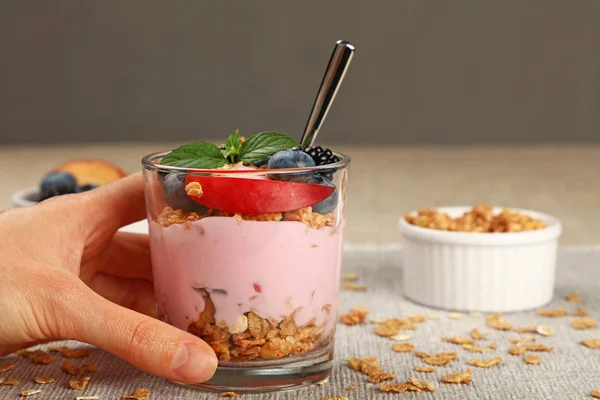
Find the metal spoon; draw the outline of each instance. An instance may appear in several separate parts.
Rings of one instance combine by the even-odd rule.
[[[347,70],[353,57],[355,49],[353,45],[345,41],[339,40],[334,48],[314,103],[304,132],[300,141],[300,145],[307,148],[313,144],[324,121],[340,86]]]

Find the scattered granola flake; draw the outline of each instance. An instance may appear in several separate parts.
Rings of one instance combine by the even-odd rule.
[[[516,328],[515,331],[517,333],[537,333],[537,326],[524,326],[526,327]]]
[[[450,359],[451,361],[455,360],[458,356],[459,355],[455,352],[440,352],[435,355],[439,358]]]
[[[2,382],[2,385],[13,386],[17,386],[21,384],[20,380],[12,379],[14,380],[6,380]]]
[[[347,273],[343,275],[343,280],[347,282],[352,282],[358,280],[359,276],[357,273]]]
[[[367,290],[366,286],[353,283],[349,282],[343,282],[340,286],[340,290],[365,292]]]
[[[223,392],[221,393],[221,397],[226,398],[231,398],[240,397],[240,395],[235,392],[231,392],[232,391],[228,392]]]
[[[538,311],[539,316],[555,318],[558,317],[563,317],[568,315],[567,311],[561,308],[556,308],[558,309],[546,309]]]
[[[391,340],[398,341],[404,341],[410,339],[410,336],[406,335],[402,334],[404,335],[395,335],[390,337]]]
[[[91,355],[91,350],[89,349],[71,349],[67,347],[66,347],[61,350],[59,350],[64,357],[67,358],[79,358],[86,357]]]
[[[77,366],[69,362],[65,361],[63,364],[63,369],[67,374],[74,375],[83,375],[81,374],[96,372],[97,368],[92,364],[88,362],[84,362],[81,366]]]
[[[443,358],[435,356],[430,356],[432,357],[427,357],[422,360],[427,364],[434,366],[440,366],[445,365],[453,361],[452,359],[448,358]]]
[[[364,322],[368,314],[368,310],[364,309],[354,309],[348,313],[344,314],[340,316],[340,320],[343,324],[353,326],[351,325],[356,325],[360,324]]]
[[[525,355],[524,358],[523,357],[525,363],[531,365],[538,365],[540,362],[540,360],[539,356],[529,354],[531,355]]]
[[[424,381],[421,381],[416,378],[412,376],[408,378],[408,383],[412,384],[412,385],[420,390],[420,391],[435,392],[435,387],[433,383]]]
[[[471,345],[475,343],[475,340],[471,338],[467,337],[453,337],[449,338],[443,338],[441,341],[459,345],[467,344],[471,344]]]
[[[600,390],[595,390],[591,392],[590,393],[590,394],[592,397],[600,399]]]
[[[497,313],[498,314],[491,314],[486,317],[487,324],[491,327],[498,330],[512,330],[513,328],[513,324],[512,324],[503,318],[502,318],[501,314]]]
[[[54,379],[50,377],[46,377],[42,376],[43,377],[35,377],[33,381],[39,384],[46,384],[51,383],[55,381]]]
[[[456,320],[461,318],[461,314],[457,313],[449,313],[448,316],[449,319],[452,319]]]
[[[462,348],[468,351],[476,353],[484,353],[490,351],[490,348],[488,347],[479,347],[467,344],[464,344],[463,346],[462,344]]]
[[[581,307],[577,307],[575,312],[573,312],[569,315],[574,316],[583,317],[588,315],[588,312],[584,309]]]
[[[428,353],[424,352],[417,352],[413,353],[419,358],[423,359],[425,358],[432,357],[432,355]]]
[[[475,340],[482,340],[486,338],[487,336],[487,334],[481,333],[477,328],[473,328],[470,333],[472,338]]]
[[[535,342],[536,340],[537,339],[533,336],[529,335],[527,336],[523,336],[519,338],[510,338],[509,341],[514,344],[516,344],[528,342]]]
[[[5,372],[15,367],[15,364],[0,364],[0,373]]]
[[[454,384],[471,384],[471,376],[472,372],[470,368],[463,372],[454,371],[448,375],[441,378],[441,382],[445,383]]]
[[[582,298],[577,294],[573,293],[571,294],[570,294],[566,297],[566,301],[572,303],[578,303],[582,302]]]
[[[520,355],[524,354],[527,350],[527,346],[525,345],[519,344],[514,346],[513,346],[507,351],[512,355]]]
[[[586,340],[582,340],[580,343],[585,346],[592,349],[600,349],[600,339],[584,339]]]
[[[79,396],[74,399],[76,400],[100,400],[100,397],[98,396]]]
[[[85,389],[91,379],[91,377],[87,376],[79,379],[73,379],[69,380],[68,385],[71,389],[77,390],[81,390]]]
[[[434,367],[420,366],[416,366],[414,370],[417,372],[429,373],[434,372],[438,369]]]
[[[374,332],[378,335],[384,337],[390,337],[395,335],[399,333],[403,329],[415,330],[416,326],[411,322],[407,320],[397,319],[390,319],[374,327]]]
[[[132,393],[123,395],[122,399],[144,400],[148,399],[150,395],[150,391],[146,389],[142,388],[138,388]]]
[[[494,342],[493,342],[489,344],[488,347],[488,348],[493,349],[497,349],[497,344]]]
[[[31,389],[29,390],[25,390],[20,393],[20,397],[26,397],[40,393],[42,391],[39,389]]]
[[[425,316],[421,315],[410,315],[412,316],[408,317],[410,322],[416,323],[420,323],[425,322],[426,318]]]
[[[370,376],[369,381],[371,383],[380,383],[387,380],[392,380],[396,378],[397,377],[393,374],[389,373],[381,373],[374,375]]]
[[[571,324],[575,329],[581,330],[588,329],[594,327],[598,325],[596,321],[593,317],[583,317],[585,318],[581,318],[573,320]]]
[[[397,343],[392,346],[392,350],[396,352],[411,352],[413,351],[415,347],[413,344],[407,343]]]
[[[344,389],[347,391],[353,391],[357,389],[357,386],[352,385],[347,387]]]
[[[481,315],[481,313],[479,312],[471,312],[468,314],[472,317],[480,317]]]
[[[382,373],[382,369],[379,363],[375,357],[363,357],[365,358],[349,357],[348,361],[352,369],[356,371],[361,372],[369,376],[373,376]]]
[[[543,336],[555,336],[555,332],[550,327],[544,326],[538,326],[537,329],[537,333]]]
[[[503,361],[502,357],[498,356],[490,359],[472,359],[468,361],[468,364],[476,367],[485,368],[489,368],[499,364]]]
[[[21,350],[16,353],[25,358],[29,359],[35,364],[49,364],[53,362],[55,358],[50,354],[42,350],[37,350],[31,351],[25,350]]]
[[[409,391],[419,391],[416,387],[408,383],[399,383],[395,384],[381,383],[379,388],[381,392],[392,393],[403,393]]]
[[[554,347],[549,347],[544,344],[540,343],[531,343],[525,345],[527,351],[546,352],[552,352],[554,349]]]

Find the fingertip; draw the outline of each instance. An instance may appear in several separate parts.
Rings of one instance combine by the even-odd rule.
[[[182,343],[177,350],[171,362],[171,371],[175,377],[175,380],[185,383],[202,383],[211,378],[214,374],[218,365],[218,361],[213,349],[204,342],[186,343]]]

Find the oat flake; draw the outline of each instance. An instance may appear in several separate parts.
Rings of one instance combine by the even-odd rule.
[[[586,340],[582,340],[580,343],[585,346],[592,349],[600,349],[600,339],[584,339]]]
[[[573,320],[572,323],[573,328],[580,330],[582,330],[587,329],[598,326],[596,320],[592,317],[583,317],[585,318],[581,318]]]
[[[23,391],[20,393],[20,397],[26,397],[40,393],[42,391],[39,389],[30,389],[32,390],[27,390]]]
[[[51,383],[55,381],[53,378],[49,377],[35,377],[33,381],[39,384],[44,384]]]
[[[540,359],[539,356],[535,355],[525,355],[524,357],[524,361],[526,364],[533,365],[537,365],[540,363]]]
[[[503,361],[502,357],[498,356],[490,359],[473,359],[468,361],[468,364],[476,367],[483,368],[489,368],[499,364]]]
[[[415,347],[413,344],[407,343],[397,343],[392,346],[392,350],[396,352],[409,352],[413,351]]]
[[[150,395],[150,391],[146,389],[142,388],[138,388],[132,393],[128,395],[127,394],[123,395],[122,399],[142,400],[146,400],[148,399]]]
[[[463,372],[454,371],[448,375],[441,378],[441,382],[445,383],[454,384],[471,384],[471,376],[472,372],[470,368]]]

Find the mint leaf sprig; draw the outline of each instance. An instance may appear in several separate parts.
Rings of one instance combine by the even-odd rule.
[[[220,168],[229,163],[242,162],[246,165],[266,158],[280,151],[291,149],[298,146],[297,142],[285,134],[276,132],[264,132],[253,135],[244,140],[237,128],[228,138],[223,149],[211,143],[205,142],[197,142],[184,145],[173,150],[162,158],[161,165],[185,168],[208,169]]]

